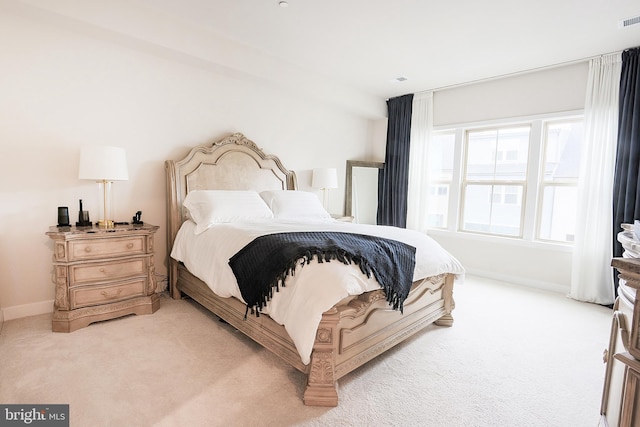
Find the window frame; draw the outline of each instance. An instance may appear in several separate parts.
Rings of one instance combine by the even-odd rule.
[[[584,122],[584,117],[582,109],[556,113],[536,115],[524,117],[435,126],[433,130],[434,134],[444,134],[451,133],[455,134],[453,169],[451,182],[449,182],[449,193],[447,226],[443,228],[428,226],[428,233],[438,234],[442,233],[493,240],[520,242],[530,244],[568,248],[573,247],[573,242],[558,241],[539,238],[539,233],[542,211],[542,192],[545,185],[543,181],[543,164],[546,136],[544,132],[548,123],[569,122]],[[462,229],[464,208],[463,192],[463,183],[467,166],[467,131],[494,128],[516,127],[530,124],[528,163],[525,182],[526,187],[523,191],[523,204],[521,216],[521,236],[515,236],[466,230]],[[439,185],[442,180],[434,181],[428,185]],[[501,181],[492,185],[505,185],[507,181]],[[550,184],[560,185],[557,181]],[[486,185],[490,181],[483,181]]]
[[[578,188],[579,178],[553,181],[546,180],[544,176],[545,158],[549,141],[549,126],[554,124],[565,123],[577,123],[581,122],[584,126],[584,117],[578,117],[574,116],[567,118],[562,118],[545,120],[543,124],[544,127],[542,145],[540,152],[541,159],[539,167],[540,178],[538,184],[539,201],[536,207],[536,219],[535,240],[543,242],[571,244],[574,241],[562,241],[551,239],[542,238],[541,233],[544,205],[543,207],[545,189],[551,187],[567,187]]]
[[[458,228],[458,232],[469,233],[484,234],[503,237],[523,238],[524,228],[527,187],[527,181],[529,165],[532,126],[525,122],[506,125],[483,126],[464,129],[463,163],[461,173],[461,177],[460,207]],[[495,179],[471,180],[467,179],[469,168],[469,137],[471,133],[478,132],[496,131],[499,137],[500,130],[528,127],[529,140],[527,144],[527,161],[524,180],[499,180]],[[519,228],[518,233],[514,235],[503,234],[464,229],[465,219],[464,219],[467,190],[470,186],[479,186],[482,185],[491,186],[491,196],[493,196],[495,187],[504,186],[512,186],[521,188],[522,196],[522,204],[520,209]],[[494,156],[494,166],[503,161],[498,159],[498,154],[503,151],[499,150],[497,144]],[[511,161],[505,161],[508,163],[514,163]],[[493,201],[489,204],[493,205]]]

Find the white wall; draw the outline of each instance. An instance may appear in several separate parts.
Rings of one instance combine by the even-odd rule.
[[[130,181],[114,183],[117,220],[129,220],[135,211],[142,210],[144,221],[161,226],[156,239],[156,271],[166,273],[164,160],[181,158],[194,145],[207,143],[236,131],[242,132],[269,153],[278,155],[286,167],[296,171],[301,189],[309,189],[311,168],[329,166],[338,168],[340,189],[330,192],[329,209],[337,214],[343,212],[345,159],[365,158],[369,153],[373,127],[371,121],[327,102],[276,87],[264,80],[239,77],[168,56],[122,38],[115,42],[81,26],[67,26],[54,19],[44,19],[17,11],[5,10],[0,15],[0,269],[0,313],[7,319],[52,311],[54,288],[51,278],[52,243],[45,233],[57,221],[57,206],[68,206],[73,223],[77,220],[78,200],[82,198],[93,219],[97,217],[96,184],[77,180],[77,169],[80,147],[86,144],[123,146],[127,151]]]

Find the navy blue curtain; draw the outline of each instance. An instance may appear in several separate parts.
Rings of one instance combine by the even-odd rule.
[[[640,219],[640,80],[640,47],[623,51],[622,56],[619,108],[618,135],[613,196],[613,237],[614,243],[613,257],[620,257],[623,253],[623,248],[617,240],[617,234],[621,231],[620,223],[633,223],[635,219]]]
[[[378,198],[377,221],[378,225],[388,225],[406,228],[407,210],[408,182],[410,137],[413,93],[387,100],[388,114],[387,141],[384,167],[379,171],[378,188]]]

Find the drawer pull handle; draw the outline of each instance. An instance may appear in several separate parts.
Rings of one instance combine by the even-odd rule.
[[[91,251],[91,247],[88,246],[84,248],[85,252],[90,253]]]
[[[107,270],[103,267],[102,267],[98,270],[102,273],[105,273],[106,271]]]
[[[134,247],[133,243],[128,243],[127,245],[127,249],[132,249]]]
[[[110,294],[106,291],[102,291],[101,294],[105,299],[113,299],[117,298],[121,295],[122,289],[118,289],[116,293]]]

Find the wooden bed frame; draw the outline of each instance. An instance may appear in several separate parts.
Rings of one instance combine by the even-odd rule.
[[[323,314],[315,339],[310,364],[304,365],[291,339],[283,327],[266,316],[244,318],[246,305],[234,298],[221,298],[214,294],[206,284],[194,276],[181,264],[168,255],[170,292],[175,299],[185,294],[308,376],[307,384],[303,399],[306,405],[323,406],[338,406],[337,380],[432,323],[450,327],[454,321],[451,315],[454,305],[452,293],[454,276],[448,273],[414,282],[409,296],[404,304],[404,315],[390,308],[381,289],[345,299]],[[279,159],[266,154],[242,134],[236,133],[208,146],[196,146],[180,161],[166,161],[167,193],[167,242],[169,255],[176,235],[186,217],[182,204],[188,192],[195,189],[250,190],[297,189],[295,173],[284,168]]]

